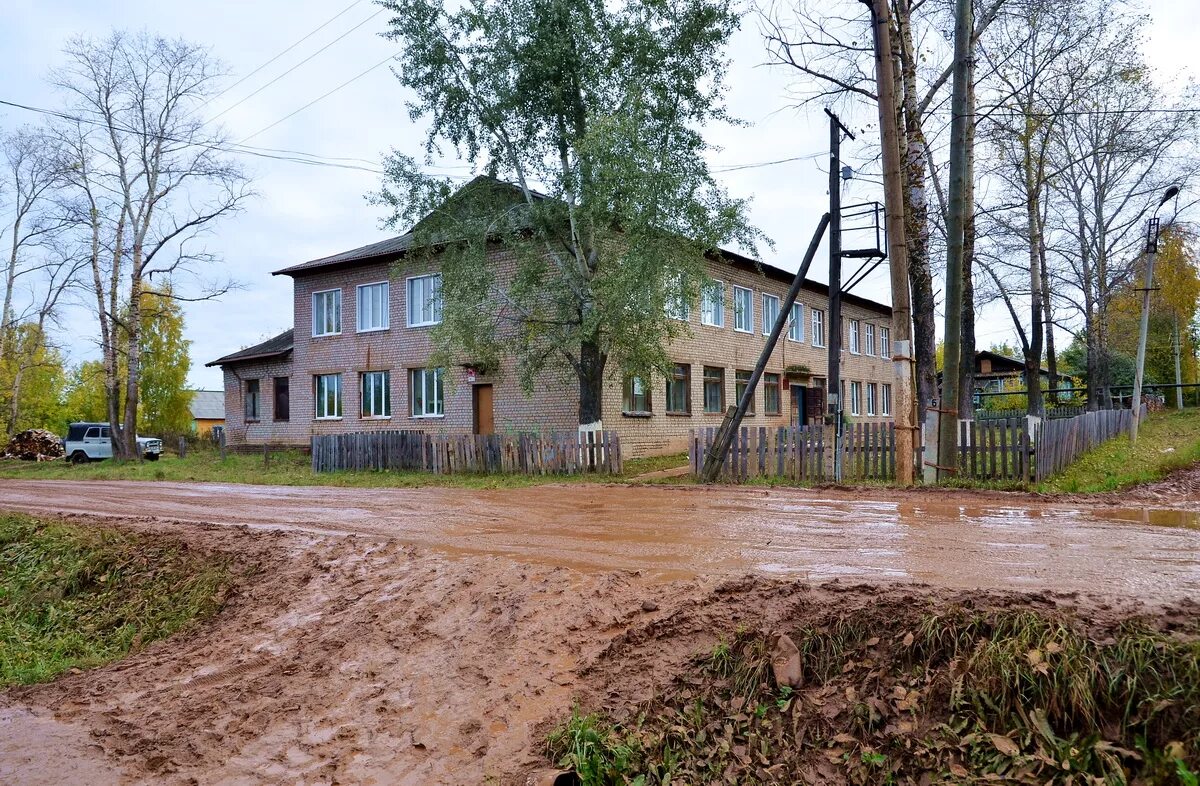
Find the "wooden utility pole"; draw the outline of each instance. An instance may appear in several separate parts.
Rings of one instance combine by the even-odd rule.
[[[944,361],[938,423],[939,427],[937,473],[939,479],[957,474],[957,450],[961,355],[964,231],[968,207],[966,197],[968,190],[970,103],[970,60],[972,55],[973,11],[971,0],[956,0],[956,15],[952,96],[947,236],[947,258],[945,298]],[[1033,329],[1042,330],[1039,323]],[[1040,300],[1035,306],[1040,309]]]
[[[1143,299],[1136,361],[1134,386],[1131,404],[1132,413],[1130,437],[1132,442],[1136,442],[1138,436],[1144,373],[1144,369],[1149,323],[1149,316],[1153,286],[1153,275],[1158,249],[1159,219],[1154,215],[1149,221],[1147,233],[1145,278],[1142,290]]]
[[[824,109],[830,121],[829,204],[829,296],[828,307],[829,319],[827,347],[827,396],[829,412],[834,426],[834,480],[840,482],[842,478],[842,461],[841,442],[843,434],[842,416],[844,409],[840,371],[840,363],[842,348],[842,283],[841,268],[842,256],[841,233],[841,220],[840,141],[843,133],[853,140],[854,136],[829,109]]]
[[[872,19],[885,198],[885,211],[891,288],[894,376],[894,413],[896,432],[896,480],[901,486],[914,483],[914,446],[919,428],[916,424],[916,401],[914,397],[914,365],[912,339],[912,316],[899,139],[898,124],[898,105],[895,93],[895,65],[891,49],[890,26],[890,8],[887,0],[861,0],[871,9]]]
[[[706,455],[701,474],[702,482],[711,483],[716,481],[732,441],[753,398],[755,390],[781,334],[817,251],[822,237],[830,222],[830,214],[825,214],[821,218],[798,271],[776,317],[774,325],[742,395],[736,407],[729,407],[722,423],[714,437],[714,441]]]

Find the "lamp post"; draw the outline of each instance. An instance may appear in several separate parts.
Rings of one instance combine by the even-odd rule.
[[[1149,325],[1150,298],[1153,287],[1153,272],[1158,251],[1159,225],[1158,212],[1166,202],[1178,195],[1180,189],[1176,186],[1172,186],[1167,189],[1154,211],[1148,223],[1146,245],[1145,250],[1147,257],[1144,286],[1142,290],[1143,298],[1133,395],[1131,403],[1132,416],[1131,421],[1131,441],[1136,442],[1139,430],[1145,357]]]

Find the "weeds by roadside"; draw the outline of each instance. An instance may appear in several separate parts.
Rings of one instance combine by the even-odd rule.
[[[228,562],[189,550],[185,545],[93,526],[41,520],[19,515],[0,515],[0,687],[12,684],[43,682],[66,670],[102,665],[213,614],[220,608],[231,579]]]

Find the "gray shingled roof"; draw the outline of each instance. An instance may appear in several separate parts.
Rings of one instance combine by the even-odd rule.
[[[190,407],[192,418],[198,420],[225,420],[225,404],[224,391],[216,390],[198,390],[193,392]]]
[[[206,367],[231,364],[246,361],[270,358],[290,353],[293,347],[294,331],[290,329],[283,333],[259,344],[243,349],[207,363]]]
[[[413,236],[412,232],[340,253],[312,260],[273,272],[272,275],[292,275],[318,268],[335,267],[370,259],[400,255],[411,247]]]

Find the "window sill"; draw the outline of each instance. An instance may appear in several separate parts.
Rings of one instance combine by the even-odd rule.
[[[259,423],[261,419],[256,417],[257,418],[245,418],[244,422],[246,425]]]
[[[392,415],[364,415],[359,416],[361,420],[376,421],[386,421],[392,419]]]
[[[386,326],[382,327],[366,328],[366,329],[359,328],[356,332],[360,334],[367,333],[385,332],[390,330],[390,326]]]
[[[332,333],[316,334],[312,334],[312,338],[319,338],[334,337],[342,335],[341,331]]]
[[[318,417],[314,417],[314,421],[339,421],[344,418],[341,416],[322,416]]]
[[[410,419],[444,419],[445,415],[443,414],[437,414],[419,415],[413,414],[415,415],[409,415]]]
[[[621,416],[629,418],[640,418],[644,419],[652,417],[653,412],[645,411],[623,411]]]
[[[722,324],[717,324],[704,322],[700,322],[702,327],[709,327],[719,329],[724,329],[725,326]]]
[[[741,329],[735,327],[734,332],[745,334],[752,334],[755,332],[751,329]]]
[[[441,324],[441,321],[435,321],[437,322],[413,323],[408,323],[407,326],[409,328],[419,328],[432,327]]]
[[[682,412],[668,411],[664,414],[669,417],[691,417],[693,413],[689,412]]]

